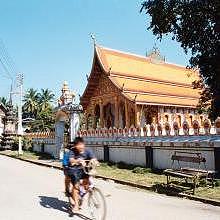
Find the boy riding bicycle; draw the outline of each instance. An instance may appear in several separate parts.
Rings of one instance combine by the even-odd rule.
[[[86,161],[91,160],[97,161],[97,160],[94,155],[91,151],[85,148],[85,144],[83,138],[79,137],[76,137],[73,143],[73,147],[71,149],[69,153],[69,164],[68,175],[70,178],[73,185],[72,192],[72,197],[74,201],[74,208],[72,211],[76,214],[79,210],[79,192],[80,180],[83,180],[83,184],[85,187],[85,189],[88,189],[89,185],[89,175],[85,173],[83,168],[81,168],[86,166]]]

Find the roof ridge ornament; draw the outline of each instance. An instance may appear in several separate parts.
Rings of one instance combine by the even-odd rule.
[[[152,63],[157,64],[164,64],[165,62],[165,56],[162,56],[159,49],[156,45],[156,43],[155,43],[152,49],[149,53],[147,51],[146,55],[150,60]]]
[[[138,94],[136,94],[134,98],[134,102],[136,102],[136,101]]]
[[[121,90],[124,91],[124,89],[125,83],[123,83]]]
[[[107,75],[110,76],[111,74],[112,67],[110,65]]]

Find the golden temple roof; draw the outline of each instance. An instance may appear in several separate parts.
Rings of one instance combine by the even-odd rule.
[[[160,63],[156,63],[151,61],[150,57],[145,57],[105,48],[100,46],[96,46],[95,52],[104,71],[115,86],[122,90],[122,94],[126,96],[130,100],[134,101],[138,104],[165,105],[173,106],[196,107],[200,96],[198,90],[192,88],[192,82],[199,79],[198,71],[194,71],[190,70],[185,67],[164,62]]]

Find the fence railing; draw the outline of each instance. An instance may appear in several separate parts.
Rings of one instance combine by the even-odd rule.
[[[118,137],[145,137],[168,136],[181,136],[204,135],[211,135],[220,134],[220,118],[217,118],[214,124],[212,125],[210,121],[208,119],[204,120],[203,124],[201,126],[200,124],[197,120],[193,121],[191,126],[189,125],[187,121],[184,121],[180,127],[176,121],[171,124],[167,122],[163,125],[159,123],[160,124],[153,124],[142,127],[136,127],[132,126],[129,128],[112,128],[110,127],[109,129],[105,128],[101,128],[85,130],[80,130],[78,133],[79,136],[84,137],[103,137],[107,138]]]
[[[25,133],[24,135],[25,137],[33,139],[34,138],[46,138],[55,139],[55,132],[34,132],[32,133]]]
[[[85,137],[103,137],[107,138],[118,137],[148,137],[177,136],[210,135],[220,134],[220,117],[212,124],[207,118],[202,125],[196,120],[192,122],[192,125],[190,126],[187,121],[184,121],[180,127],[176,121],[171,124],[167,122],[163,125],[159,123],[160,124],[153,124],[142,127],[136,127],[132,126],[129,128],[99,128],[95,129],[83,130],[78,131],[78,136]],[[25,133],[24,136],[33,139],[55,139],[55,132],[36,132],[32,133]],[[68,138],[66,134],[64,137],[64,142],[68,142]]]

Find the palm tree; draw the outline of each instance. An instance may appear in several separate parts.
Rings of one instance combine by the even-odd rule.
[[[39,94],[36,89],[30,88],[26,93],[24,97],[24,102],[23,109],[24,113],[25,113],[32,117],[36,118],[37,113],[39,109],[38,110],[39,106],[38,104],[39,102]]]
[[[52,108],[52,103],[54,100],[55,95],[53,94],[51,90],[47,89],[41,89],[41,93],[39,95],[39,104],[42,112]]]
[[[24,111],[24,116],[26,112],[27,117],[33,117],[35,120],[29,124],[31,132],[32,131],[46,131],[53,130],[55,121],[53,112],[53,108],[52,104],[55,95],[48,89],[41,89],[41,92],[39,93],[35,90],[32,88],[27,91],[27,92],[24,98],[24,103],[23,107]]]

